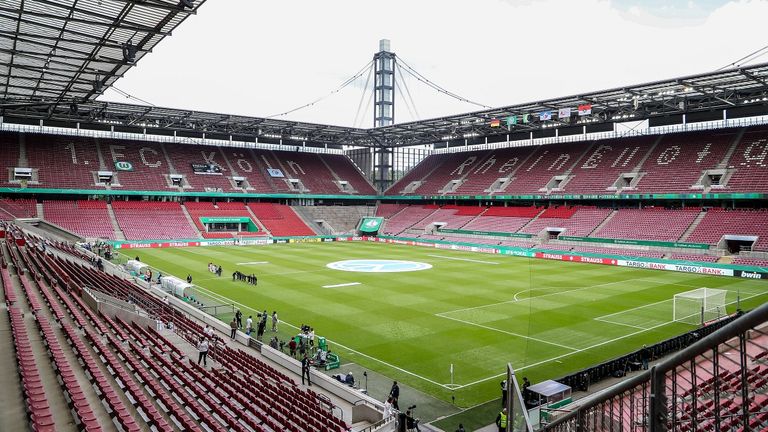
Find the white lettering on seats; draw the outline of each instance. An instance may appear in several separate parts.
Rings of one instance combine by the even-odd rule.
[[[552,171],[554,168],[554,170],[558,171],[562,168],[564,164],[570,160],[571,157],[568,153],[564,153],[559,155],[557,159],[552,163],[548,169],[548,171]]]
[[[145,153],[152,153],[157,158],[158,152],[152,148],[146,147],[141,147],[139,151],[140,158],[143,164],[151,168],[156,168],[162,165],[161,161],[158,159],[153,162],[148,161],[146,157]]]
[[[499,173],[504,173],[509,171],[513,169],[519,161],[517,157],[507,160],[503,165],[502,164],[498,170]]]
[[[303,176],[304,175],[306,174],[302,167],[296,162],[291,160],[289,160],[285,162],[287,164],[289,168],[291,168],[294,173],[294,174],[298,174],[299,170]]]
[[[491,155],[491,157],[481,164],[474,172],[475,174],[480,173],[485,174],[496,162],[495,155]]]
[[[679,155],[681,151],[680,147],[676,145],[672,145],[674,146],[669,147],[662,152],[658,157],[656,161],[658,165],[667,165],[676,160]]]
[[[265,155],[260,155],[260,156],[267,167],[268,169],[272,169],[273,168],[271,164],[268,159],[267,159]]]
[[[223,171],[227,171],[223,167],[214,160],[216,152],[214,151],[210,152],[207,157],[205,151],[201,151],[202,156],[206,164],[219,166],[218,167]]]
[[[634,147],[625,160],[624,157],[631,148],[625,148],[615,160],[611,166],[611,167],[615,167],[619,165],[619,163],[623,160],[623,163],[621,163],[621,166],[626,167],[627,165],[632,159],[640,148],[638,145],[638,147]]]
[[[768,139],[762,137],[761,139],[754,141],[747,146],[743,153],[745,161],[740,163],[741,166],[752,166],[752,162],[759,166],[764,167],[766,166],[765,161],[766,156],[768,156]],[[759,150],[762,146],[762,151]],[[754,150],[755,154],[752,154]]]
[[[541,159],[545,157],[549,152],[550,151],[546,150],[542,152],[542,153],[533,163],[527,170],[526,168],[526,172],[530,172],[538,163]]]
[[[460,174],[458,175],[463,175],[464,173],[464,169],[471,165],[477,160],[477,156],[470,156],[455,169],[451,172],[451,175]]]
[[[248,172],[249,173],[253,171],[253,170],[252,166],[248,160],[244,159],[245,155],[241,153],[240,154],[234,153],[233,152],[233,156],[237,158],[236,161],[237,166],[244,172]]]
[[[611,146],[604,145],[600,145],[584,163],[581,168],[584,169],[591,169],[596,168],[601,161],[604,154],[609,151],[613,149]]]
[[[697,153],[698,158],[697,156],[696,163],[698,164],[702,162],[711,152],[709,150],[712,144],[711,143],[707,143],[701,151]]]
[[[70,142],[63,148],[69,150],[70,150],[72,162],[72,164],[77,165],[78,163],[76,154],[76,150],[74,142]]]
[[[117,162],[125,159],[125,155],[116,151],[120,150],[124,150],[126,146],[116,145],[110,145],[109,147],[113,162]]]

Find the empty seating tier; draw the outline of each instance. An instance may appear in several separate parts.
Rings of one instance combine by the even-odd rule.
[[[92,201],[80,200],[78,201],[44,201],[43,206],[45,219],[70,231],[87,238],[101,238],[114,239],[114,232],[107,209],[107,204],[102,201]]]
[[[700,208],[688,208],[680,210],[672,210],[650,207],[643,209],[621,209],[604,225],[590,236],[593,237],[623,239],[655,240],[660,241],[678,241],[683,234],[693,222],[700,212]]]
[[[251,203],[248,206],[258,219],[273,236],[311,236],[316,234],[296,213],[292,208],[286,205],[271,203]]]
[[[114,201],[112,206],[116,219],[126,238],[130,240],[157,239],[189,239],[198,237],[198,233],[189,223],[179,203],[173,202],[129,201]]]
[[[768,250],[768,211],[762,210],[725,210],[714,208],[708,210],[703,218],[688,237],[686,241],[716,245],[726,235],[755,237],[757,239],[753,245],[753,249],[764,251]]]

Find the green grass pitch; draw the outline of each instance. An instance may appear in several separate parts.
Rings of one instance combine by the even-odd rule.
[[[342,355],[342,362],[353,362],[396,379],[448,402],[454,394],[457,406],[467,407],[500,397],[499,384],[507,362],[534,382],[561,376],[637,349],[644,343],[653,343],[692,329],[690,325],[672,322],[672,295],[701,287],[728,289],[729,312],[734,312],[736,298],[740,295],[742,308],[749,309],[765,301],[768,286],[762,281],[532,259],[387,244],[337,242],[241,247],[207,247],[124,251],[163,271],[184,279],[189,272],[202,292],[222,303],[235,303],[246,316],[259,310],[278,311],[281,321],[280,334],[283,339],[296,332],[292,326],[308,323],[329,340],[330,348]],[[358,273],[328,269],[325,264],[347,259],[392,259],[417,261],[433,265],[429,270],[395,273]],[[260,283],[255,287],[230,280],[233,270],[257,273]],[[208,261],[223,266],[224,275],[220,279],[207,271]],[[455,365],[452,384],[449,365]]]

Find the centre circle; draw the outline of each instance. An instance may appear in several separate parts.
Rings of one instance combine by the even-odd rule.
[[[406,272],[426,270],[432,268],[432,265],[420,262],[399,260],[346,260],[329,263],[325,267],[336,270],[351,272],[382,273]]]

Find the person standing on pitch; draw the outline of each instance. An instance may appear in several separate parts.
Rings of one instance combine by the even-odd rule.
[[[277,332],[278,330],[277,326],[278,324],[278,316],[276,311],[273,311],[272,316],[272,332]]]
[[[305,374],[306,376],[306,381],[308,386],[311,386],[310,373],[310,361],[307,355],[305,353],[304,355],[301,362],[302,368],[302,384],[305,384]]]
[[[240,329],[242,328],[242,312],[238,309],[235,314],[235,316],[237,323],[237,328]]]

